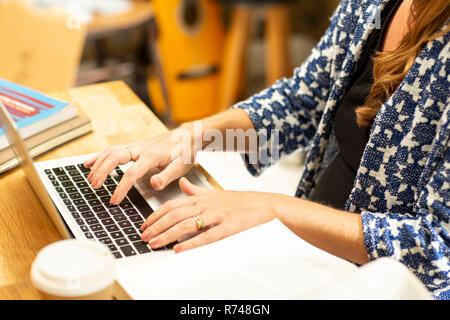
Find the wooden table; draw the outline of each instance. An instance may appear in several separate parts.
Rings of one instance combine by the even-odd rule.
[[[0,227],[0,299],[38,299],[39,295],[29,282],[29,274],[31,265],[38,251],[48,244],[62,239],[24,176],[23,171],[19,168],[0,176],[0,206],[1,210]],[[92,120],[93,132],[60,147],[37,159],[45,160],[91,153],[100,151],[110,145],[115,145],[151,137],[166,132],[167,128],[122,81],[111,82],[70,89],[66,91],[50,94],[56,98],[72,102],[77,106],[80,113],[85,115]],[[126,298],[121,291],[117,291],[118,298]]]

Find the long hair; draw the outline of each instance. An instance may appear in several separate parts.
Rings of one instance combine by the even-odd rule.
[[[413,0],[410,14],[408,22],[408,31],[403,37],[398,46],[395,50],[387,52],[376,52],[373,61],[373,74],[374,82],[368,95],[365,101],[365,105],[361,106],[356,109],[356,116],[357,124],[361,127],[371,126],[378,111],[388,98],[395,92],[413,64],[415,59],[423,49],[427,42],[437,38],[450,31],[450,27],[448,24],[442,31],[441,29],[449,19],[450,13],[450,4],[449,0]]]

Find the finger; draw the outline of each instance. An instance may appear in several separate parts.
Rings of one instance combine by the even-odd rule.
[[[125,173],[116,188],[111,198],[110,203],[114,205],[119,204],[124,198],[128,192],[138,179],[142,177],[147,172],[157,166],[155,163],[147,160],[140,159],[134,163]]]
[[[151,186],[156,190],[161,190],[165,188],[169,183],[180,177],[188,172],[191,167],[190,165],[185,164],[181,158],[176,158],[171,162],[160,172],[156,174],[151,177],[150,182]]]
[[[176,253],[194,248],[211,243],[224,238],[227,236],[224,229],[219,225],[211,228],[191,238],[180,243],[175,245],[173,248]]]
[[[191,217],[198,215],[200,212],[198,208],[193,206],[189,206],[185,207],[182,207],[169,212],[147,228],[141,236],[142,240],[146,242],[155,237],[159,238],[160,235],[169,229],[173,227],[179,223],[185,220],[192,220],[191,223],[196,221]],[[188,232],[192,232],[196,231],[196,224],[191,224],[192,229],[191,227]]]
[[[94,189],[101,187],[107,178],[110,173],[120,164],[125,164],[130,161],[130,156],[128,151],[124,148],[122,148],[110,153],[108,157],[104,159],[100,167],[94,172],[95,176],[95,185],[93,184]]]
[[[90,181],[92,186],[96,184],[96,172],[103,162],[103,160],[107,158],[110,154],[110,150],[109,148],[100,154],[91,168],[91,174]]]
[[[197,186],[191,183],[187,178],[183,177],[182,177],[179,182],[180,187],[183,193],[189,196],[205,193],[209,191],[211,191],[210,190],[203,188]]]
[[[101,187],[105,181],[108,175],[116,168],[119,163],[120,162],[116,159],[110,157],[110,158],[105,159],[102,164],[101,167],[98,168],[96,174],[95,172],[96,179],[96,184],[91,186],[95,189],[97,189]]]
[[[177,241],[177,240],[190,235],[198,231],[196,226],[196,222],[193,218],[188,218],[175,225],[156,237],[151,238],[148,243],[151,247],[151,248],[155,249]]]
[[[98,157],[101,153],[98,153],[96,154],[89,159],[84,162],[83,165],[87,168],[91,167],[94,163]]]
[[[84,167],[89,168],[93,166],[95,162],[101,154],[102,153],[98,153],[92,157],[91,158],[87,160],[83,163]],[[87,178],[88,181],[91,182],[92,174],[93,176],[93,171],[91,170],[86,178]]]
[[[146,221],[142,224],[141,228],[140,228],[143,232],[146,228],[154,223],[166,214],[171,211],[179,208],[194,204],[194,200],[190,197],[185,197],[183,198],[175,199],[167,201],[148,217]]]
[[[88,181],[89,182],[91,183],[92,178],[93,174],[93,171],[91,170],[86,178]]]

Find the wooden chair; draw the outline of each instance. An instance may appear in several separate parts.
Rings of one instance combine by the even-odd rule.
[[[223,3],[231,2],[233,3],[231,15],[231,24],[226,37],[222,69],[220,92],[220,105],[222,109],[226,109],[236,102],[242,90],[245,71],[245,52],[249,41],[252,18],[253,14],[262,7],[264,13],[265,29],[265,44],[266,48],[265,57],[266,79],[266,85],[269,86],[282,77],[289,75],[291,68],[289,53],[289,14],[288,1],[262,0],[222,0]]]
[[[0,41],[1,45],[0,56],[0,77],[45,92],[68,89],[74,85],[78,69],[86,34],[86,28],[73,21],[74,17],[62,11],[54,9],[44,9],[34,8],[22,0],[6,0],[0,2]]]

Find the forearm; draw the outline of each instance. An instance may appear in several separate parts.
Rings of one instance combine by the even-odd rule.
[[[228,129],[234,130],[239,129],[247,130],[253,128],[253,124],[248,115],[244,110],[238,108],[232,109],[204,118],[200,120],[183,123],[180,127],[189,130],[193,130],[195,125],[201,125],[201,132],[203,135],[206,131],[215,129],[220,131],[224,133]]]
[[[342,258],[355,262],[359,264],[363,264],[369,261],[364,242],[361,215],[338,210],[312,202],[292,197],[282,196],[287,198],[280,199],[275,206],[275,216],[291,230],[304,240],[319,248]]]
[[[220,136],[220,145],[223,145],[222,151],[249,151],[250,140],[257,141],[257,135],[252,122],[246,111],[238,108],[222,112],[218,114],[196,121],[185,123],[180,126],[181,129],[188,130],[191,134],[193,145],[197,143],[196,151],[205,148],[213,142]],[[237,140],[240,138],[242,142],[242,146],[238,146]],[[229,139],[226,138],[230,136],[230,134],[236,136]]]
[[[228,129],[235,130],[239,129],[246,130],[254,128],[253,124],[248,115],[244,110],[239,108],[235,108],[217,114],[209,117],[202,120],[202,124],[205,130],[213,129],[217,129],[224,133]]]

